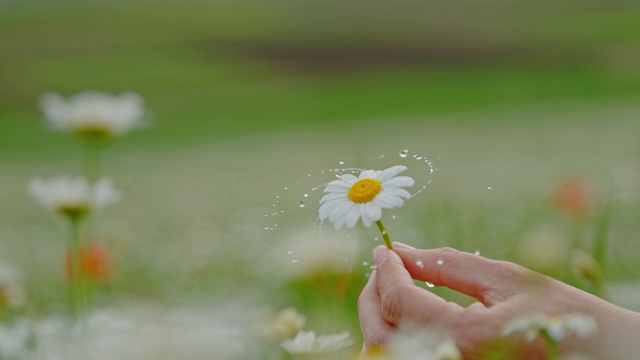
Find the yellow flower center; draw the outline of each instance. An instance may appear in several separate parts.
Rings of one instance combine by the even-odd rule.
[[[350,189],[348,194],[348,198],[355,203],[364,203],[369,202],[374,199],[377,194],[381,192],[381,183],[374,179],[369,178],[365,178],[358,181],[352,185]]]

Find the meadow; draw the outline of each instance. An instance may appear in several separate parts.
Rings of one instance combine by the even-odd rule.
[[[628,2],[524,3],[465,4],[464,9],[437,2],[407,3],[393,7],[383,3],[218,1],[155,2],[138,0],[129,2],[0,2],[0,259],[20,270],[26,300],[18,306],[0,309],[7,330],[21,318],[40,319],[67,315],[64,267],[66,222],[43,209],[27,194],[26,185],[31,178],[79,174],[83,143],[75,137],[48,130],[38,105],[39,95],[52,91],[70,95],[86,90],[140,93],[148,110],[149,125],[109,144],[102,156],[100,174],[111,177],[124,195],[122,201],[92,218],[94,236],[113,257],[112,275],[96,288],[95,309],[109,309],[114,318],[165,323],[194,331],[170,341],[175,353],[158,351],[147,358],[216,358],[226,338],[243,338],[239,358],[286,359],[278,337],[254,342],[242,331],[268,325],[282,309],[293,307],[307,319],[304,329],[328,334],[349,331],[354,342],[347,356],[357,354],[361,341],[356,302],[371,270],[371,250],[382,243],[375,228],[336,229],[317,220],[322,185],[335,178],[334,168],[382,169],[405,164],[421,192],[402,207],[383,214],[391,238],[420,248],[451,247],[521,264],[640,312],[640,223],[640,69],[640,6]],[[566,208],[557,202],[559,187],[567,181],[587,189],[578,195],[587,205],[583,208]],[[575,262],[577,250],[593,259],[603,277],[594,281]],[[466,306],[471,299],[443,288],[427,289]],[[207,348],[196,333],[223,339]],[[86,341],[97,350],[105,343]]]

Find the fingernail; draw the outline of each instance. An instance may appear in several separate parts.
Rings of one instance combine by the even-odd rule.
[[[409,245],[399,242],[393,242],[393,246],[397,248],[409,250],[415,250],[415,248]]]

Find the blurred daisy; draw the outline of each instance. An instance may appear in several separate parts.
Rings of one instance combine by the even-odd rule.
[[[315,332],[312,331],[308,332],[300,331],[294,339],[290,339],[285,341],[281,344],[287,352],[297,355],[308,354],[319,354],[337,351],[344,349],[352,345],[353,341],[347,331],[339,334],[325,335],[316,336]]]
[[[23,305],[26,297],[24,288],[21,279],[21,273],[13,266],[3,261],[0,261],[0,309],[7,307],[17,307]]]
[[[142,99],[137,93],[123,93],[115,96],[107,93],[89,91],[73,95],[67,100],[55,93],[47,93],[41,96],[39,104],[48,122],[54,129],[73,133],[84,136],[101,137],[109,137],[125,135],[133,130],[142,126],[142,121],[145,111]]]
[[[113,187],[111,180],[107,178],[103,178],[91,186],[85,177],[76,177],[74,178],[66,176],[47,180],[41,179],[34,179],[28,185],[28,193],[46,208],[70,217],[76,218],[85,215],[94,210],[100,209],[110,204],[118,201],[121,197],[121,193]]]
[[[358,177],[351,174],[341,175],[339,179],[331,181],[324,190],[325,195],[321,198],[320,203],[319,215],[321,220],[329,219],[338,229],[345,225],[349,228],[354,227],[360,217],[365,226],[370,226],[381,219],[383,208],[391,209],[401,207],[406,199],[411,197],[410,193],[402,187],[412,187],[415,183],[412,178],[405,176],[396,176],[407,169],[407,167],[398,165],[381,171],[371,170],[363,170]]]
[[[386,354],[390,359],[397,360],[462,360],[461,354],[453,340],[445,335],[442,331],[438,331],[433,328],[419,328],[413,329],[409,327],[398,332],[391,339],[386,350]]]
[[[523,333],[526,340],[531,341],[535,340],[540,334],[557,343],[561,342],[569,333],[574,333],[580,337],[586,337],[595,333],[597,329],[597,324],[594,319],[586,315],[581,314],[547,315],[538,313],[531,314],[520,316],[508,322],[502,330],[501,335],[506,336],[516,333]]]

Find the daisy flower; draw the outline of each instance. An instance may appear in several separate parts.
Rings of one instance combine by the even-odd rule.
[[[530,342],[534,340],[540,335],[545,339],[549,348],[550,355],[550,359],[557,359],[558,344],[571,333],[575,333],[579,337],[587,337],[593,334],[597,331],[597,324],[595,320],[587,315],[579,314],[547,315],[540,313],[534,313],[517,317],[506,323],[501,333],[502,336],[506,336],[516,333],[523,333],[526,340]]]
[[[107,178],[103,178],[92,185],[83,177],[70,177],[66,176],[47,180],[41,179],[34,179],[28,185],[28,193],[44,206],[44,207],[72,218],[78,218],[83,216],[94,210],[100,209],[110,204],[118,201],[121,197],[121,193],[113,187],[111,180]]]
[[[297,355],[306,354],[317,354],[338,351],[346,348],[352,345],[353,341],[347,331],[339,334],[325,335],[316,336],[315,332],[313,331],[308,332],[300,331],[294,339],[290,339],[285,341],[281,344],[287,352]]]
[[[41,96],[39,103],[47,121],[53,129],[74,133],[78,135],[96,137],[109,137],[122,136],[143,125],[142,120],[145,110],[142,99],[137,93],[124,93],[115,96],[107,93],[88,91],[72,96],[67,100],[55,93],[47,93]]]
[[[401,207],[406,199],[410,198],[411,194],[403,188],[413,186],[415,182],[411,177],[403,176],[397,176],[408,168],[404,166],[398,165],[381,171],[377,170],[363,170],[358,177],[351,174],[345,174],[330,182],[326,187],[320,202],[319,216],[321,220],[329,219],[338,230],[344,225],[352,229],[360,218],[365,226],[371,226],[375,221],[379,228],[389,248],[391,248],[391,244],[381,220],[383,208],[390,209]]]

